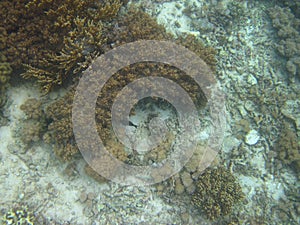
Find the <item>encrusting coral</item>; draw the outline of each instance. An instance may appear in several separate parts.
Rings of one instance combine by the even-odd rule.
[[[1,94],[0,101],[0,107],[1,107],[5,104],[6,100],[6,96],[5,92],[8,84],[9,78],[10,80],[10,75],[12,71],[12,68],[11,68],[9,63],[6,61],[6,57],[0,53],[0,96]]]
[[[234,204],[243,199],[244,195],[240,186],[237,182],[234,176],[226,169],[222,167],[219,167],[215,169],[208,169],[201,175],[196,183],[196,190],[192,197],[192,203],[199,208],[204,212],[208,219],[213,220],[225,215],[229,214]]]
[[[25,116],[20,122],[19,127],[15,130],[15,135],[19,136],[22,141],[24,145],[29,146],[41,140],[43,135],[46,130],[47,124],[46,125],[45,115],[42,109],[42,101],[39,100],[34,98],[31,98],[24,102],[20,107],[20,109],[24,112]]]
[[[12,69],[10,65],[7,61],[5,56],[0,52],[0,121],[0,125],[2,125],[2,121],[3,115],[2,108],[5,104],[7,101],[7,96],[6,92],[8,85],[9,80],[11,75]],[[1,35],[0,33],[0,50],[1,52],[2,46],[1,48],[2,44]],[[1,33],[1,29],[0,31]]]
[[[78,151],[77,147],[76,147],[72,129],[71,115],[72,105],[74,90],[70,91],[63,97],[47,107],[45,111],[46,117],[50,122],[48,125],[47,131],[43,138],[46,143],[54,145],[54,150],[57,156],[64,160],[68,160],[75,155]]]
[[[292,167],[298,173],[300,170],[300,142],[299,138],[296,133],[293,129],[288,123],[284,123],[281,133],[277,141],[276,149],[278,153],[278,157],[283,163]]]
[[[8,63],[7,59],[3,53],[3,49],[5,48],[6,40],[7,42],[6,35],[6,31],[5,29],[0,27],[0,92],[1,96],[0,101],[0,107],[4,104],[6,99],[6,95],[4,93],[6,89],[8,81],[9,81],[12,70],[12,69],[9,62]]]
[[[280,41],[278,42],[277,49],[280,55],[284,56],[286,59],[286,70],[292,75],[288,78],[293,82],[296,78],[300,79],[300,31],[299,33],[300,27],[300,20],[299,15],[295,9],[299,7],[299,1],[297,4],[296,2],[290,5],[291,1],[285,1],[289,7],[283,7],[277,6],[269,9],[269,14],[272,20],[273,25],[277,30],[277,34]]]

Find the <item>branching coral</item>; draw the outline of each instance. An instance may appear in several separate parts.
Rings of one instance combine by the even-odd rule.
[[[200,87],[188,76],[178,69],[171,66],[160,63],[138,63],[122,69],[111,77],[106,83],[99,96],[96,107],[96,119],[98,132],[101,138],[106,145],[115,146],[111,148],[112,154],[121,159],[126,160],[123,148],[115,147],[120,145],[115,142],[115,138],[112,133],[111,124],[111,114],[110,110],[113,102],[119,91],[129,83],[141,77],[154,76],[161,76],[173,80],[189,93],[191,97],[195,102],[198,107],[206,105],[206,99]],[[142,39],[176,40],[172,35],[167,33],[164,28],[156,23],[156,21],[146,14],[137,10],[130,9],[128,13],[120,16],[120,17],[111,28],[110,33],[105,36],[113,48],[120,44]],[[71,105],[74,91],[70,91],[64,98],[58,101],[48,108],[47,113],[50,123],[48,127],[49,131],[45,138],[55,143],[58,155],[65,159],[69,158],[76,153],[75,148],[70,148],[71,145],[75,146],[75,142],[72,134],[71,115]],[[188,48],[195,51],[199,55],[209,62],[213,68],[214,62],[213,57],[214,51],[210,48],[204,47],[202,43],[193,37],[188,37],[188,40],[193,40],[190,44],[183,38],[177,41],[184,44]],[[76,29],[77,34],[71,33],[71,37],[74,34],[74,38],[69,38],[72,40],[77,37],[88,37],[89,35],[85,33],[84,29]],[[56,56],[62,63],[67,58],[62,55]],[[121,153],[117,153],[112,149],[119,149]],[[69,66],[70,70],[74,70],[73,66]],[[98,42],[100,47],[103,42]],[[91,37],[95,37],[96,31]],[[49,75],[55,76],[53,73]],[[93,44],[96,41],[92,40]]]
[[[126,13],[119,16],[116,25],[109,36],[110,38],[110,42],[116,45],[120,45],[126,43],[139,40],[170,40],[173,38],[172,35],[168,34],[163,26],[158,24],[152,17],[145,13],[140,10],[134,8],[130,8]]]
[[[6,100],[6,96],[5,92],[8,82],[10,78],[10,75],[12,71],[12,68],[11,68],[9,63],[6,61],[6,57],[0,53],[0,96],[1,94],[0,101],[0,108],[5,104]]]
[[[4,87],[8,82],[10,78],[9,74],[10,75],[11,74],[12,70],[12,69],[10,65],[6,60],[5,55],[4,57],[1,53],[0,55],[0,83],[1,87],[0,85],[1,90],[3,89],[3,85]]]
[[[0,19],[5,22],[0,26],[1,34],[1,42],[3,39],[3,52],[9,63],[11,63],[14,69],[25,69],[24,77],[37,79],[39,83],[43,86],[44,90],[49,91],[54,86],[61,83],[66,77],[76,74],[81,68],[85,68],[93,55],[102,52],[101,47],[107,41],[103,34],[103,27],[102,22],[109,20],[116,15],[122,5],[122,1],[117,0],[107,1],[103,4],[101,1],[91,0],[84,1],[78,0],[73,1],[49,0],[37,0],[9,1],[5,0],[0,2]]]
[[[95,52],[102,53],[104,52],[100,52],[106,42],[106,38],[102,35],[103,29],[103,25],[101,21],[95,22],[91,20],[83,19],[76,17],[74,20],[75,28],[71,31],[68,34],[63,40],[64,46],[60,52],[56,55],[52,54],[49,58],[50,64],[56,65],[60,70],[64,70],[65,75],[71,73],[75,74],[82,69],[86,68],[88,63],[91,61],[92,55]]]
[[[4,44],[3,53],[7,58],[8,62],[12,64],[14,68],[21,68],[22,63],[34,65],[38,65],[39,61],[44,57],[47,52],[55,50],[57,47],[61,46],[61,41],[57,30],[52,26],[53,20],[52,20],[46,16],[42,9],[23,7],[30,2],[29,0],[15,1],[9,1],[5,0],[0,2],[0,11],[1,9],[0,17],[1,21],[5,21],[1,25],[1,29],[5,30],[4,35],[5,40]],[[66,31],[61,30],[59,34],[64,35]]]
[[[102,34],[103,26],[101,20],[97,23],[89,20],[76,17],[74,20],[75,28],[66,35],[63,40],[63,48],[57,53],[52,52],[46,55],[43,60],[40,61],[40,68],[27,65],[25,66],[27,70],[21,75],[25,78],[36,78],[42,85],[44,91],[49,92],[52,87],[56,85],[61,85],[62,83],[68,76],[73,75],[86,68],[92,59],[96,54],[101,53],[101,49],[106,42],[106,38]]]
[[[209,65],[212,70],[215,71],[216,62],[216,58],[215,57],[216,51],[214,48],[205,46],[204,45],[202,42],[193,35],[185,35],[187,36],[180,37],[178,38],[177,43],[182,45],[189,49],[189,50],[194,52]]]
[[[115,17],[119,11],[120,7],[122,6],[122,2],[118,0],[107,0],[109,1],[104,1],[105,3],[99,6],[98,7],[98,15],[97,19],[109,19]],[[97,4],[102,4],[100,3],[99,3]]]
[[[227,215],[231,211],[234,204],[242,199],[244,195],[239,185],[236,181],[234,176],[227,170],[222,167],[215,169],[207,169],[199,178],[197,182],[195,194],[194,192],[192,199],[193,204],[203,210],[206,215],[210,220],[214,220],[221,216]]]
[[[119,92],[124,87],[131,82],[142,77],[158,77],[162,76],[168,79],[172,80],[178,84],[189,93],[190,97],[195,101],[195,105],[200,106],[198,107],[206,105],[206,100],[202,91],[200,87],[189,77],[183,72],[176,68],[160,63],[150,63],[139,63],[126,67],[122,69],[117,73],[112,76],[106,83],[103,88],[100,94],[97,102],[96,113],[96,119],[98,123],[98,132],[101,138],[105,140],[112,135],[111,128],[111,115],[110,110],[115,98]]]
[[[1,109],[4,105],[6,103],[7,97],[5,91],[6,93],[6,87],[7,89],[9,79],[12,72],[12,67],[11,69],[10,63],[7,62],[7,58],[2,54],[3,49],[5,48],[6,38],[6,30],[0,27],[0,97],[0,116],[2,115],[2,111]],[[1,116],[0,119],[1,121]]]
[[[32,78],[33,78],[37,79],[38,83],[42,84],[42,88],[47,94],[53,86],[62,84],[62,78],[60,73],[59,72],[55,73],[56,72],[50,72],[43,69],[39,69],[39,68],[28,65],[25,65],[26,72],[23,73],[22,76],[27,79]]]
[[[74,92],[75,91],[69,91],[64,97],[47,107],[46,112],[46,117],[51,121],[48,125],[48,130],[44,136],[44,141],[50,144],[54,144],[54,148],[56,155],[62,159],[67,160],[74,156],[78,152],[73,135],[72,129],[71,116],[71,110]]]
[[[216,52],[213,48],[205,46],[199,39],[192,35],[180,36],[177,40],[174,36],[167,32],[163,26],[158,24],[153,18],[146,13],[140,10],[134,8],[130,8],[128,12],[119,16],[115,27],[109,36],[109,42],[119,45],[130,42],[140,40],[164,40],[175,41],[177,44],[182,45],[194,52],[201,58],[214,70],[216,63],[215,54]]]

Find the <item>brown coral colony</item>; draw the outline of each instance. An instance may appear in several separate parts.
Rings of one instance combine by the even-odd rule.
[[[215,50],[205,46],[195,37],[191,35],[177,38],[170,34],[149,15],[139,10],[130,8],[125,12],[121,12],[120,8],[127,1],[115,0],[104,1],[94,0],[9,0],[2,0],[0,4],[0,20],[4,21],[0,28],[0,93],[7,82],[12,71],[27,79],[32,79],[39,83],[44,93],[48,93],[58,86],[64,85],[68,91],[64,96],[50,104],[44,104],[34,99],[28,101],[21,107],[27,117],[26,124],[32,127],[25,139],[26,144],[30,144],[38,139],[54,146],[54,150],[57,156],[66,161],[72,159],[78,152],[72,130],[71,111],[75,88],[82,71],[86,69],[93,59],[113,48],[123,44],[139,40],[163,40],[172,41],[184,46],[198,55],[215,71]],[[124,68],[112,76],[102,90],[97,101],[96,118],[98,132],[111,153],[121,161],[128,162],[130,157],[123,146],[115,140],[111,127],[110,109],[115,98],[120,90],[129,83],[141,76],[163,76],[178,83],[191,97],[198,106],[204,106],[207,100],[198,93],[203,93],[200,87],[181,71],[176,68],[160,63],[148,63],[142,62]],[[226,170],[221,168],[205,172],[196,183],[190,176],[192,170],[188,164],[185,170],[175,182],[176,186],[175,193],[182,194],[186,188],[189,194],[193,193],[193,203],[207,214],[208,219],[214,219],[229,213],[233,204],[242,198],[241,188],[235,181],[233,176]],[[166,158],[170,144],[168,139],[162,146],[144,157],[153,161],[160,161]],[[99,180],[103,181],[99,175],[94,173],[90,167],[86,167],[87,173]]]

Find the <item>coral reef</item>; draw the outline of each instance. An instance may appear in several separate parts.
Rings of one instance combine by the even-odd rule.
[[[163,185],[159,184],[156,185],[156,189],[159,196],[163,193],[169,193],[172,195],[177,195],[177,197],[182,196],[190,196],[195,193],[197,181],[200,176],[201,176],[203,172],[208,166],[213,167],[217,167],[219,164],[219,160],[218,156],[215,156],[213,150],[209,149],[203,142],[199,142],[195,150],[194,151],[193,155],[183,168],[182,167],[181,171],[163,182]]]
[[[34,218],[32,213],[28,211],[27,207],[26,206],[22,206],[20,207],[15,207],[5,213],[0,222],[1,224],[6,225],[33,225],[34,223]]]
[[[210,220],[214,220],[222,216],[226,215],[230,213],[234,204],[243,199],[244,195],[239,184],[236,181],[235,177],[226,169],[222,167],[219,167],[215,169],[207,169],[199,178],[196,184],[196,190],[192,197],[192,203],[203,211]]]
[[[1,28],[1,35],[3,54],[7,57],[7,61],[12,63],[13,69],[21,71],[24,78],[34,78],[40,83],[45,92],[49,92],[54,86],[62,84],[64,80],[74,77],[73,75],[85,69],[94,57],[116,46],[133,41],[144,39],[167,40],[173,40],[194,51],[213,67],[215,63],[214,56],[214,50],[206,47],[194,37],[190,36],[176,40],[172,35],[168,34],[162,26],[158,25],[156,21],[144,12],[131,8],[120,16],[114,21],[110,19],[115,17],[123,3],[117,0],[104,2],[91,0],[85,1],[66,1],[62,3],[58,0],[45,1],[29,0],[21,2],[17,1],[1,1],[1,9],[5,9],[1,15],[1,19],[8,18]],[[181,71],[166,65],[161,64],[141,63],[123,69],[108,81],[97,103],[97,110],[96,114],[100,136],[105,140],[114,140],[115,138],[111,135],[110,116],[109,108],[119,90],[127,84],[140,77],[140,73],[146,73],[145,76],[158,76],[162,73],[166,77],[174,80],[190,93],[192,98],[199,101],[197,105],[205,105],[205,100],[199,98],[200,88],[195,85]],[[69,92],[63,99],[59,100],[47,108],[46,113],[48,125],[48,130],[44,137],[44,141],[54,144],[56,154],[65,160],[69,159],[78,152],[72,132],[71,111],[73,91]],[[45,125],[27,115],[31,125],[27,123],[24,127],[35,127],[34,131],[30,128],[24,142],[30,142],[38,139]],[[118,144],[111,144],[114,149],[120,149]],[[108,90],[115,90],[111,95],[107,95]],[[119,158],[124,159],[128,158],[122,153]],[[112,150],[116,156],[120,154]],[[160,159],[164,156],[158,154]]]
[[[104,32],[102,23],[108,21],[117,14],[123,2],[118,0],[102,2],[94,0],[83,1],[77,0],[73,1],[47,0],[39,0],[5,1],[0,1],[0,7],[1,11],[0,16],[1,21],[6,21],[0,26],[1,34],[1,40],[3,43],[3,53],[7,58],[7,60],[18,73],[23,73],[23,77],[28,78],[35,78],[42,86],[45,91],[49,91],[53,86],[61,84],[63,80],[72,74],[73,75],[86,65],[92,56],[102,51],[101,46],[105,43],[106,39],[102,34]]]
[[[45,111],[46,117],[50,122],[48,124],[47,131],[43,137],[43,138],[46,143],[54,145],[54,150],[57,156],[59,156],[61,159],[68,160],[74,155],[78,152],[75,142],[72,129],[71,114],[73,97],[74,93],[74,90],[71,90],[60,99],[56,101],[47,107]]]
[[[32,98],[33,99],[28,99],[25,103],[20,106],[21,110],[25,113],[25,117],[24,120],[20,122],[20,126],[18,130],[16,130],[16,134],[19,135],[23,143],[27,146],[29,146],[36,142],[37,142],[42,139],[42,137],[46,130],[46,120],[44,112],[42,109],[42,101]]]
[[[206,105],[206,100],[200,87],[190,78],[181,71],[176,68],[160,63],[138,63],[124,68],[116,73],[107,81],[98,98],[96,108],[96,117],[98,132],[105,145],[107,141],[114,147],[111,149],[120,149],[118,144],[111,144],[111,141],[116,139],[112,133],[110,109],[114,99],[122,88],[132,81],[141,77],[152,76],[161,76],[161,73],[165,77],[175,81],[187,91],[198,107]],[[124,43],[142,39],[169,40],[174,40],[176,39],[166,32],[163,27],[157,24],[155,20],[145,13],[130,8],[128,14],[122,14],[119,18],[110,34],[107,35],[107,42],[114,47]],[[72,132],[71,117],[71,111],[74,89],[61,99],[52,104],[46,111],[47,117],[50,122],[47,134],[43,137],[50,143],[54,143],[57,155],[64,159],[69,159],[78,152]],[[182,38],[176,41],[180,43],[193,50],[213,67],[216,61],[214,59],[214,50],[205,46],[194,37],[190,36],[186,40]],[[123,153],[119,156],[126,161],[126,158]],[[112,150],[111,153],[117,156],[118,154]],[[157,155],[161,159],[164,155]],[[150,159],[154,157],[149,155]]]
[[[20,109],[25,113],[26,117],[26,119],[30,119],[39,120],[44,114],[43,110],[42,109],[42,101],[39,100],[34,98],[33,98],[26,100],[20,107]]]
[[[237,21],[244,20],[246,16],[247,8],[245,2],[241,1],[230,1],[222,0],[220,1],[216,1],[212,3],[205,2],[201,2],[203,5],[195,7],[195,2],[191,1],[187,1],[184,5],[183,14],[187,15],[191,20],[191,25],[195,30],[201,32],[199,33],[204,34],[209,31],[213,31],[217,28],[221,28],[229,33],[231,30],[233,25]],[[215,5],[212,7],[207,6],[211,4]],[[201,10],[198,9],[201,8]]]
[[[128,12],[121,14],[118,18],[116,22],[117,26],[109,36],[110,42],[118,46],[127,43],[134,41],[145,39],[146,40],[167,40],[172,38],[172,35],[168,34],[163,26],[158,24],[151,16],[144,12],[132,7],[128,9]]]
[[[12,69],[7,61],[5,56],[1,53],[0,54],[0,97],[0,109],[1,109],[6,102],[7,98],[6,93],[5,93],[7,88],[9,79],[10,79],[10,75],[12,71]],[[2,110],[0,110],[0,116],[2,114]],[[1,45],[0,47],[0,52],[1,50]]]
[[[63,48],[57,53],[48,53],[40,63],[40,68],[27,65],[25,66],[27,70],[21,75],[25,78],[36,78],[43,88],[45,92],[49,92],[52,87],[56,85],[61,85],[63,81],[69,76],[76,74],[87,67],[88,63],[98,54],[102,53],[101,47],[106,43],[106,39],[102,34],[103,24],[99,20],[97,23],[83,18],[76,17],[74,20],[75,28],[66,35],[63,40]]]
[[[52,44],[58,43],[57,47],[45,48],[46,52],[41,51],[40,59],[30,59],[20,62],[25,64],[26,71],[22,74],[26,78],[35,78],[41,83],[45,91],[49,92],[55,85],[60,85],[69,77],[85,69],[93,58],[109,49],[127,42],[143,39],[168,40],[173,40],[193,51],[208,63],[214,70],[216,62],[214,57],[215,51],[211,48],[206,47],[194,36],[187,36],[176,39],[169,34],[150,17],[139,11],[131,11],[127,14],[123,15],[111,26],[102,21],[107,17],[112,17],[118,12],[120,4],[116,4],[114,10],[109,10],[112,4],[108,3],[99,9],[99,19],[92,20],[77,13],[70,5],[75,2],[82,12],[86,2],[67,1],[57,8],[48,10],[57,1],[30,1],[27,5],[28,9],[44,10],[49,18],[56,18],[53,30],[60,29],[64,31],[62,37],[57,37],[57,42],[52,40]],[[127,161],[129,157],[123,146],[117,142],[112,134],[110,112],[111,105],[118,92],[130,82],[143,76],[162,76],[175,81],[187,91],[198,106],[205,106],[206,100],[200,88],[194,83],[182,72],[177,69],[167,65],[156,63],[139,63],[122,69],[109,80],[101,93],[97,102],[96,118],[98,125],[98,131],[105,143],[108,150],[117,158],[122,161]],[[179,195],[184,193],[193,194],[193,202],[207,213],[209,218],[213,219],[228,213],[235,201],[241,198],[240,188],[228,174],[230,172],[220,169],[207,171],[201,176],[202,168],[199,161],[204,157],[200,145],[194,156],[181,173],[172,178],[175,193]],[[31,99],[20,108],[25,112],[30,130],[24,126],[24,134],[28,129],[28,134],[24,135],[24,142],[33,142],[40,138],[44,131],[44,126],[47,121],[47,133],[43,136],[44,141],[54,145],[56,156],[68,161],[78,153],[72,131],[71,112],[74,90],[72,86],[68,93],[62,98],[50,105],[46,110],[46,116],[40,108],[44,107],[38,101]],[[173,138],[171,133],[170,137],[157,148],[145,155],[145,160],[153,162],[160,162],[167,157]],[[106,163],[100,165],[96,162],[92,165],[109,175],[114,173],[115,168],[111,168],[111,162],[108,158]],[[92,170],[90,166],[86,166],[85,172],[100,181],[106,181]],[[70,11],[67,16],[62,13],[70,6]],[[94,14],[95,7],[91,7],[89,13]],[[87,201],[84,196],[82,202]]]
[[[141,40],[165,40],[174,41],[178,44],[182,45],[194,52],[201,58],[214,70],[216,62],[215,55],[216,52],[213,48],[205,46],[202,42],[193,35],[180,36],[176,39],[172,34],[168,33],[164,27],[156,22],[151,16],[144,12],[135,8],[129,8],[125,14],[121,14],[118,18],[117,23],[117,28],[113,29],[111,33],[108,37],[110,43],[114,43],[114,46],[117,46],[134,41]]]
[[[0,97],[0,110],[6,101],[6,96],[5,92],[7,87],[8,81],[9,81],[12,70],[12,69],[9,62],[8,63],[7,59],[3,53],[3,48],[4,50],[7,39],[6,41],[6,30],[0,27]],[[0,113],[1,114],[2,114],[1,110]]]
[[[278,157],[284,164],[292,166],[298,174],[300,170],[300,140],[292,126],[286,122],[285,122],[281,131],[281,133],[277,141],[276,149]]]
[[[102,140],[106,140],[114,136],[112,132],[111,123],[111,115],[110,110],[115,98],[119,92],[124,87],[128,84],[134,80],[142,77],[146,77],[150,76],[155,77],[163,75],[163,77],[167,78],[174,81],[186,90],[186,91],[195,102],[195,105],[199,106],[204,106],[207,100],[202,98],[204,94],[199,93],[203,93],[200,87],[196,84],[187,76],[182,72],[176,68],[166,65],[159,63],[138,63],[133,65],[126,67],[122,69],[112,76],[106,83],[102,89],[97,101],[96,110],[96,119],[98,126],[98,133]],[[126,102],[126,99],[123,100]]]
[[[298,80],[300,77],[300,31],[299,33],[300,27],[300,18],[297,18],[294,14],[298,12],[293,12],[294,6],[294,5],[288,7],[284,7],[276,6],[270,9],[269,10],[269,14],[272,20],[272,25],[276,28],[279,41],[277,48],[279,54],[286,58],[286,70],[292,75],[288,78],[293,82],[297,76]]]
[[[189,34],[191,35],[179,36],[177,43],[184,46],[195,53],[202,59],[203,59],[212,70],[215,71],[216,61],[215,54],[216,56],[216,51],[214,48],[207,46],[204,45],[203,42],[198,39],[193,35]]]
[[[56,85],[60,85],[65,80],[85,69],[94,57],[121,44],[143,39],[166,40],[174,41],[193,51],[198,55],[214,70],[216,62],[214,57],[215,52],[212,48],[206,47],[194,36],[189,36],[176,38],[166,32],[155,20],[145,13],[132,8],[126,13],[121,15],[114,21],[107,23],[103,20],[116,14],[120,6],[120,1],[111,1],[102,7],[91,7],[85,3],[78,3],[78,8],[71,7],[69,12],[63,15],[64,10],[71,2],[67,1],[59,7],[54,0],[52,5],[46,1],[30,1],[27,5],[25,10],[40,11],[40,24],[46,27],[45,31],[50,35],[42,35],[37,43],[43,43],[33,49],[32,42],[23,44],[28,53],[38,51],[40,55],[31,56],[17,53],[24,56],[19,58],[19,62],[14,62],[14,68],[25,64],[23,75],[26,78],[36,78],[47,93]],[[128,155],[128,151],[117,141],[112,131],[110,109],[115,98],[120,90],[129,83],[141,77],[154,76],[163,76],[176,82],[186,91],[199,107],[205,106],[207,100],[199,86],[188,76],[178,69],[161,63],[152,63],[138,63],[124,68],[111,77],[103,88],[98,98],[96,108],[96,119],[98,132],[108,151],[119,160],[134,163],[133,155]],[[45,142],[52,145],[55,153],[62,160],[71,160],[78,152],[72,130],[71,113],[75,88],[71,86],[64,96],[45,108],[45,113],[41,108],[46,107],[32,98],[21,107],[26,115],[22,130],[23,142],[27,144],[40,140],[41,136]],[[191,194],[195,189],[194,181],[201,171],[197,160],[192,161],[193,166],[187,167],[177,181],[176,194],[185,191]],[[164,143],[145,155],[144,161],[159,162],[167,157],[173,139],[171,133]],[[110,168],[109,158],[106,165],[98,165],[96,161],[92,167],[99,167],[110,176],[116,168]],[[98,180],[103,181],[104,179],[94,172],[88,165],[85,169],[86,173]],[[8,54],[10,48],[6,48],[4,52],[12,62],[16,54]],[[42,9],[51,20],[43,23],[44,15],[41,11]],[[22,37],[27,34],[27,30],[15,32]],[[81,13],[85,13],[88,7],[88,16],[84,17]],[[102,17],[94,15],[100,10]],[[25,28],[27,16],[23,22]],[[57,35],[57,30],[61,31],[61,35]],[[197,155],[202,158],[203,153]],[[80,9],[80,13],[75,12]],[[16,4],[17,8],[21,6]]]

